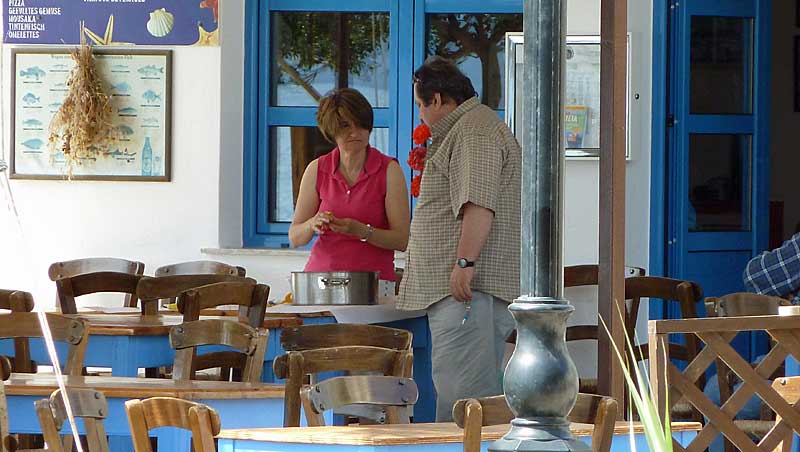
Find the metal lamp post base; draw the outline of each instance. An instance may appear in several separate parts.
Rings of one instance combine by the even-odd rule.
[[[560,452],[574,451],[589,452],[590,448],[574,438],[569,429],[569,423],[566,418],[574,405],[578,391],[578,377],[576,368],[567,350],[565,341],[566,321],[575,308],[564,300],[547,297],[521,297],[508,307],[517,325],[517,346],[505,370],[504,390],[509,406],[516,417],[512,422],[512,428],[505,436],[490,446],[489,451]]]

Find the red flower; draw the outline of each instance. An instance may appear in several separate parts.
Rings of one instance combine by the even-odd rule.
[[[431,132],[429,128],[426,124],[419,124],[414,130],[412,134],[412,138],[414,143],[420,145],[424,144],[431,136]]]
[[[412,149],[407,162],[412,170],[414,170],[422,172],[424,168],[425,164],[425,159],[427,151],[427,148],[423,146],[418,146]]]
[[[413,177],[411,183],[411,195],[414,197],[419,197],[420,192],[420,188],[422,175],[420,174]]]

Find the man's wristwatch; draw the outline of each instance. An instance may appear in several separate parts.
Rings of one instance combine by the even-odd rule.
[[[463,268],[474,267],[475,263],[475,261],[470,261],[465,258],[459,258],[457,261],[457,265],[461,268]]]
[[[360,241],[363,242],[367,242],[371,236],[373,234],[374,230],[373,226],[369,224],[366,224],[367,229],[367,233],[364,237],[360,238]]]

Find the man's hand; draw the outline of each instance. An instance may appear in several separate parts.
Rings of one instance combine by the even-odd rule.
[[[472,297],[471,286],[471,282],[475,273],[475,267],[462,268],[457,265],[455,265],[451,273],[450,282],[450,293],[455,299],[462,302],[471,301]]]

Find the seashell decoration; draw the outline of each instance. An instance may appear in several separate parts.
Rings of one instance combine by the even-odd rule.
[[[172,13],[168,12],[164,7],[160,9],[157,9],[150,13],[150,18],[147,24],[147,29],[152,36],[159,37],[163,37],[170,33],[173,27],[174,21],[174,17]]]

